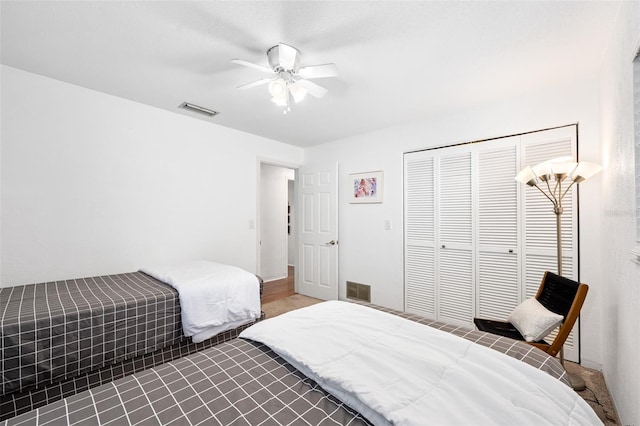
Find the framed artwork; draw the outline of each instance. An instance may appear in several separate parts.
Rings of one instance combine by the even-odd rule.
[[[371,172],[349,174],[349,183],[350,203],[382,203],[383,185],[383,171],[373,171]]]

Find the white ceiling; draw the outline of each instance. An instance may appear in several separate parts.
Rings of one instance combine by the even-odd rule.
[[[225,126],[298,146],[310,146],[420,118],[434,112],[480,105],[556,84],[593,77],[600,67],[619,2],[515,1],[508,2],[332,1],[234,1],[186,2],[182,1],[136,2],[85,1],[57,2],[1,1],[1,54],[2,64]],[[266,50],[281,41],[301,49],[303,66],[333,62],[339,69],[339,78],[313,80],[330,91],[322,100],[309,97],[286,114],[270,101],[266,86],[240,91],[235,87],[264,77],[262,72],[229,63],[236,58],[267,65]],[[177,108],[184,100],[221,112],[215,118],[203,118]]]

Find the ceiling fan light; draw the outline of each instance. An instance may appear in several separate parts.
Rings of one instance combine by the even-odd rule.
[[[269,91],[273,98],[279,98],[285,100],[287,87],[286,83],[283,79],[279,78],[272,81],[269,85]]]
[[[307,93],[307,89],[304,88],[297,84],[293,84],[289,86],[289,90],[295,102],[298,103],[304,99]]]

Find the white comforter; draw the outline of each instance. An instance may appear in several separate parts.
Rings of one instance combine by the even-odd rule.
[[[511,357],[448,333],[389,314],[351,303],[332,301],[297,310],[258,323],[243,331],[240,336],[264,343],[306,375],[320,384],[323,388],[355,409],[376,425],[394,424],[399,425],[495,425],[587,425],[602,424],[589,405],[569,387],[544,372]]]
[[[148,267],[139,270],[173,287],[178,291],[181,308],[181,317],[184,335],[192,338],[193,342],[199,343],[219,333],[242,325],[260,317],[260,308],[259,280],[255,275],[237,267],[205,261],[191,261],[175,265]]]

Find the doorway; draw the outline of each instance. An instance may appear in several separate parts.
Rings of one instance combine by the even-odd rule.
[[[295,188],[295,170],[284,166],[260,163],[259,232],[259,274],[265,282],[287,279],[295,266],[296,261],[295,238],[295,197],[293,196]]]
[[[257,265],[258,273],[266,283],[286,279],[291,271],[295,292],[324,300],[338,300],[338,163],[317,163],[301,166],[295,169],[286,165],[269,163],[259,161],[258,165],[260,181],[258,194]],[[289,234],[293,248],[291,259],[289,255]],[[290,197],[290,180],[294,181]]]

